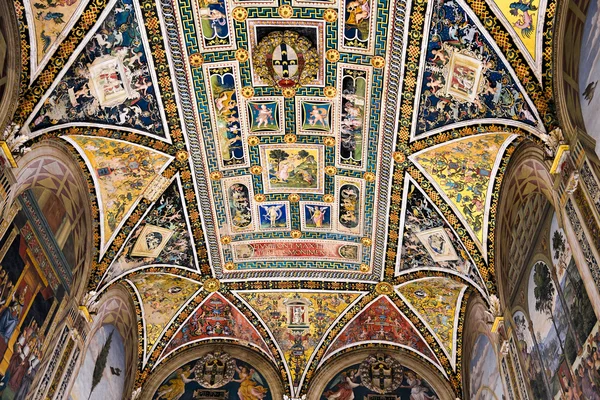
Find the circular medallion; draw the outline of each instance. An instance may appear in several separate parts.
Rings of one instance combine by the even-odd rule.
[[[338,16],[336,10],[332,9],[327,9],[324,11],[323,18],[326,22],[331,22],[329,23],[336,21]]]
[[[183,150],[181,150],[176,153],[176,159],[180,162],[185,162],[188,158],[188,152]]]
[[[232,240],[230,236],[222,236],[220,240],[223,245],[227,245],[231,243],[231,239]]]
[[[260,175],[262,172],[262,167],[259,165],[254,165],[250,167],[250,172],[254,175]]]
[[[359,368],[360,379],[362,384],[368,389],[380,394],[392,393],[401,385],[404,379],[404,369],[400,363],[396,359],[389,355],[381,353],[375,355],[371,355],[362,362]]]
[[[205,279],[203,287],[205,291],[211,292],[215,292],[219,290],[220,288],[220,281],[214,278],[210,278],[206,280]]]
[[[291,144],[296,142],[297,140],[297,136],[294,134],[286,134],[284,137],[284,141],[287,143]]]
[[[245,21],[248,15],[248,11],[245,8],[241,7],[237,7],[232,10],[232,15],[235,20],[239,22],[241,22]]]
[[[290,195],[289,193],[288,199],[290,202],[294,202],[294,203],[299,201],[300,199],[300,195],[296,193],[291,193]]]
[[[370,271],[370,268],[368,264],[361,264],[360,267],[360,271],[365,273]]]
[[[292,87],[288,87],[286,88],[282,88],[282,93],[285,98],[293,98],[296,94],[296,89]]]
[[[327,175],[334,176],[337,172],[337,168],[334,166],[326,166],[325,168],[325,172]]]
[[[201,67],[204,62],[204,58],[203,58],[202,54],[198,53],[194,53],[189,56],[189,62],[191,66],[197,68],[197,67]]]
[[[243,97],[248,99],[253,97],[255,92],[253,87],[249,86],[246,86],[242,88],[241,91]]]
[[[219,171],[214,171],[210,173],[210,178],[215,181],[216,181],[220,180],[223,176],[221,172]]]
[[[335,87],[329,86],[324,88],[324,95],[327,97],[332,98],[336,96],[337,91]]]
[[[235,269],[235,264],[232,262],[228,262],[224,264],[224,269],[230,271]]]
[[[327,50],[326,55],[327,60],[330,62],[334,63],[340,60],[340,54],[337,50],[333,49],[329,49],[331,50]]]
[[[323,195],[323,201],[327,203],[332,203],[334,200],[334,196],[331,194],[327,194]]]
[[[297,239],[298,239],[302,236],[302,232],[298,230],[292,230],[290,234],[292,238]]]
[[[372,239],[368,237],[364,237],[361,239],[361,243],[365,246],[371,246],[372,242]]]
[[[376,285],[375,290],[375,292],[380,295],[388,295],[392,293],[393,289],[392,285],[387,282],[380,282]]]
[[[260,41],[256,47],[252,57],[254,71],[264,83],[283,89],[296,87],[310,84],[316,80],[320,67],[320,58],[311,41],[305,37],[294,31],[283,30],[271,32]],[[280,9],[284,7],[292,8],[288,6],[281,6]]]
[[[286,19],[292,17],[293,13],[293,8],[289,5],[283,5],[278,8],[278,12],[279,16]]]
[[[256,136],[249,136],[248,139],[248,144],[251,146],[255,146],[259,144],[260,143],[260,139]]]
[[[254,195],[254,200],[259,203],[264,202],[266,198],[266,196],[264,194],[260,193]]]
[[[323,141],[326,146],[331,147],[335,146],[335,138],[333,137],[325,137]]]
[[[246,62],[249,58],[249,54],[247,50],[239,48],[235,53],[235,56],[238,61],[244,63],[242,62]]]
[[[374,56],[371,60],[371,65],[375,68],[383,68],[385,64],[385,60],[383,57],[379,56]]]
[[[406,158],[404,153],[402,152],[394,152],[393,155],[394,160],[399,163],[403,163],[404,162]]]
[[[375,179],[375,174],[372,172],[366,172],[363,174],[363,178],[368,182],[373,182]]]

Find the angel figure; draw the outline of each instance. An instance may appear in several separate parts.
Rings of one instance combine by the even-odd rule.
[[[433,396],[428,395],[429,390],[423,386],[421,381],[413,371],[407,371],[406,376],[406,381],[409,386],[402,386],[402,387],[411,389],[411,393],[410,400],[437,400],[437,398],[434,394]]]
[[[315,206],[313,207],[308,205],[306,206],[310,213],[311,218],[314,223],[316,228],[320,228],[322,227],[326,212],[327,212],[327,207],[323,207]]]
[[[351,371],[343,372],[336,377],[336,379],[329,386],[333,388],[323,394],[329,400],[355,400],[354,392],[354,388],[361,386],[360,380],[357,382],[355,382],[356,378],[360,376],[360,372],[352,370]]]
[[[260,207],[264,209],[265,213],[265,215],[263,215],[264,220],[265,218],[269,223],[271,228],[272,228],[276,227],[276,223],[282,216],[283,215],[281,209],[285,206],[282,204],[279,205],[275,205],[271,206],[260,205]]]
[[[169,400],[176,400],[180,399],[185,392],[185,385],[188,383],[193,381],[193,379],[188,379],[192,372],[192,368],[189,366],[185,366],[182,371],[170,379],[164,384],[159,388],[157,393],[160,399]]]
[[[240,378],[233,381],[240,383],[240,387],[238,390],[238,395],[241,400],[262,400],[268,391],[269,390],[260,385],[265,385],[258,373],[253,369],[249,369],[244,366],[236,366],[236,370]]]

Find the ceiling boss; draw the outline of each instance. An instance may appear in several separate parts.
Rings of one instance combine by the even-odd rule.
[[[284,30],[271,32],[259,42],[253,57],[253,62],[256,74],[266,83],[286,91],[310,84],[316,80],[320,65],[320,60],[317,52],[310,40],[294,31]]]

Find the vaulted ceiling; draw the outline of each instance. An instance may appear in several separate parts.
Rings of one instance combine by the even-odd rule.
[[[465,303],[470,293],[478,292],[485,298],[495,293],[494,248],[495,213],[502,175],[516,146],[555,128],[551,87],[552,27],[556,2],[543,0],[439,0],[435,1],[309,0],[57,0],[15,1],[20,22],[23,64],[21,101],[16,119],[38,140],[54,139],[69,144],[87,175],[95,217],[95,259],[89,289],[100,294],[118,281],[129,287],[139,313],[139,386],[161,362],[197,342],[239,341],[255,348],[278,366],[285,384],[299,393],[305,391],[316,369],[331,357],[374,342],[408,349],[430,363],[460,391],[461,333]]]

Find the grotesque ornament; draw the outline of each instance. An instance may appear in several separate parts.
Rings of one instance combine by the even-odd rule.
[[[319,55],[310,40],[294,31],[273,31],[260,41],[253,56],[253,65],[256,73],[264,83],[277,87],[283,90],[308,85],[315,81],[320,67]]]

